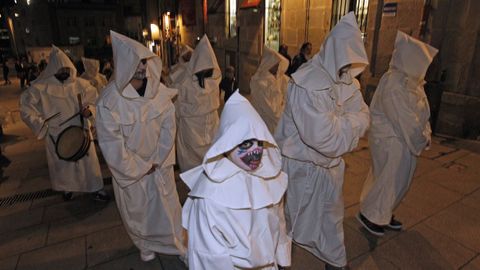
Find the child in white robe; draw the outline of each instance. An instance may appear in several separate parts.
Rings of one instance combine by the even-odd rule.
[[[188,257],[190,269],[226,270],[231,269],[276,269],[280,266],[289,266],[291,259],[291,239],[287,236],[282,204],[282,198],[287,186],[287,175],[281,171],[281,155],[278,147],[264,122],[246,99],[236,92],[228,100],[223,111],[218,132],[213,144],[204,157],[202,165],[180,175],[191,190],[183,209],[182,224],[189,232]]]

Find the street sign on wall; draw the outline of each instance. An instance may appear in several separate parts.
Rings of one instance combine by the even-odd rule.
[[[395,17],[397,14],[397,6],[398,6],[397,2],[392,2],[390,3],[385,3],[383,7],[383,13],[382,15],[386,17]]]

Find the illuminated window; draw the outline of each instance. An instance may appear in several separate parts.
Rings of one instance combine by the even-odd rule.
[[[264,29],[265,31],[264,35],[265,39],[265,45],[273,50],[278,51],[280,43],[280,31],[281,19],[280,21],[281,15],[281,0],[266,0],[265,5],[266,5],[265,12],[265,25]]]
[[[354,11],[362,34],[365,34],[367,25],[368,8],[369,2],[368,0],[333,0],[332,14],[331,27],[332,29],[341,18],[343,16],[349,12]]]
[[[226,3],[226,35],[228,38],[232,38],[236,36],[237,34],[237,0],[227,0]]]

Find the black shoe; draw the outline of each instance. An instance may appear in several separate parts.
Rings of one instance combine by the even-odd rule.
[[[402,229],[403,224],[399,221],[394,218],[394,216],[392,216],[390,223],[385,226],[386,228],[397,231],[401,231]]]
[[[1,154],[0,155],[0,167],[7,167],[9,166],[11,162],[8,158]]]
[[[73,193],[71,192],[64,192],[63,195],[63,200],[66,201],[70,201],[72,199],[73,195]]]
[[[99,191],[98,191],[92,194],[93,198],[93,200],[103,202],[108,202],[110,200],[110,196],[103,190]]]
[[[383,236],[385,232],[384,228],[383,227],[371,222],[364,216],[359,212],[356,217],[358,221],[362,224],[365,229],[374,235],[379,236]]]

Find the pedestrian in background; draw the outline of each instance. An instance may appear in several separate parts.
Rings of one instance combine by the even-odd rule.
[[[303,64],[307,62],[312,50],[312,46],[310,42],[306,42],[302,44],[299,54],[294,57],[291,63],[290,68],[287,72],[287,75],[290,76],[295,72],[296,72],[299,67]]]
[[[288,66],[286,71],[285,72],[286,75],[290,75],[288,73],[290,69],[292,60],[290,55],[288,53],[288,46],[286,44],[282,44],[281,46],[280,44],[279,50],[278,52],[288,60]]]
[[[11,84],[11,81],[9,79],[9,74],[8,59],[5,57],[3,57],[2,60],[2,65],[4,81],[4,85]]]
[[[235,68],[232,66],[228,66],[225,71],[225,75],[222,79],[219,86],[220,88],[220,94],[221,96],[221,91],[224,91],[224,102],[226,103],[230,96],[235,92],[238,87],[237,82],[235,76]]]

